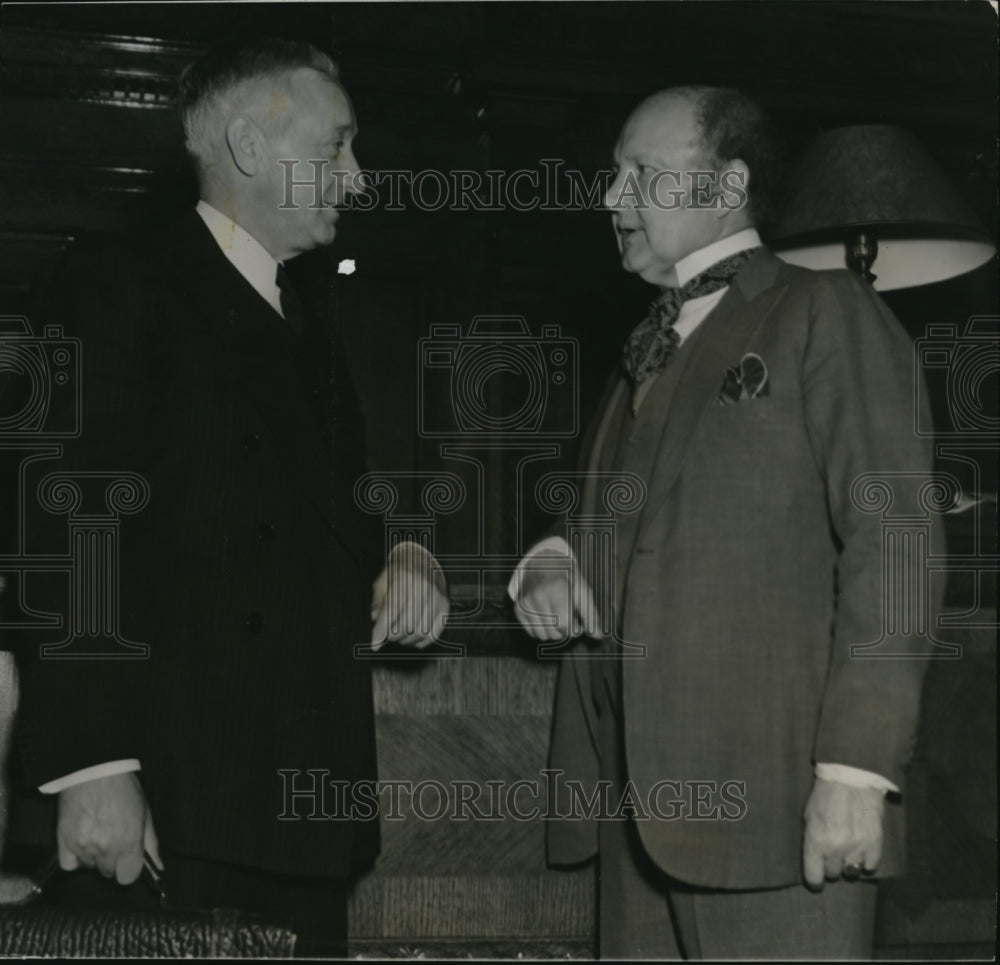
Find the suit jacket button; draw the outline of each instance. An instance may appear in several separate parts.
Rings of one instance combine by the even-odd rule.
[[[265,622],[261,613],[253,612],[246,617],[244,624],[245,628],[250,632],[255,634],[259,634],[265,626]]]
[[[273,524],[266,522],[261,522],[257,528],[257,537],[260,542],[272,542],[276,536],[276,528]]]
[[[257,433],[249,433],[242,438],[242,447],[246,453],[251,454],[259,450],[261,443],[261,436]]]

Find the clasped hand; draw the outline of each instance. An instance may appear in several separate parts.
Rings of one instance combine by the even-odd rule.
[[[515,578],[514,603],[515,614],[525,632],[539,641],[557,641],[585,634],[594,638],[601,637],[600,619],[590,586],[568,549],[563,554],[552,548],[530,553],[524,559]]]
[[[440,637],[450,611],[446,582],[442,570],[431,553],[414,543],[407,542],[394,547],[385,567],[374,583],[371,613],[373,624],[372,647],[378,651],[388,640],[422,649]]]
[[[136,773],[131,772],[88,781],[65,788],[60,792],[57,828],[58,853],[60,865],[64,870],[73,870],[79,867],[95,867],[105,877],[114,877],[120,884],[127,885],[135,881],[142,872],[145,850],[159,869],[163,868],[152,818]]]

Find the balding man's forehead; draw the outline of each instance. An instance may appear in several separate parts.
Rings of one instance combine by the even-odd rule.
[[[701,139],[694,106],[687,97],[676,96],[664,97],[655,95],[642,103],[628,118],[615,149],[616,153],[622,150],[628,151],[639,146],[648,149],[668,149],[672,151],[700,147]]]
[[[646,107],[653,109],[665,109],[676,106],[695,106],[695,99],[691,92],[684,88],[678,88],[659,91],[651,95],[641,102],[637,110]]]
[[[664,94],[651,97],[639,105],[629,118],[628,124],[648,130],[655,130],[697,133],[697,115],[696,106],[690,98],[680,95]]]

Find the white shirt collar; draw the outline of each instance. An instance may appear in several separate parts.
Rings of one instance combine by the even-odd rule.
[[[280,314],[280,293],[276,284],[277,262],[265,248],[251,235],[228,217],[201,199],[195,209],[206,225],[225,256],[253,288]]]
[[[749,227],[719,240],[680,259],[674,266],[679,286],[681,287],[707,268],[721,260],[741,251],[762,245],[757,229]]]

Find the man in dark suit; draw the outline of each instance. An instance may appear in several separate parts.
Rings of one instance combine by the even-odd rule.
[[[332,60],[305,43],[265,40],[214,48],[182,76],[180,108],[202,200],[173,226],[79,253],[65,270],[50,318],[81,342],[82,434],[42,469],[93,483],[103,473],[138,473],[149,487],[149,505],[121,525],[119,607],[123,639],[148,645],[148,659],[107,659],[108,640],[91,627],[52,659],[39,658],[41,636],[31,634],[24,649],[21,716],[26,774],[43,792],[59,794],[57,843],[62,868],[91,867],[125,885],[140,876],[144,850],[165,869],[169,899],[182,907],[234,906],[260,912],[298,931],[301,953],[342,953],[346,945],[346,880],[377,853],[377,816],[337,813],[335,793],[308,795],[326,781],[356,782],[375,778],[375,740],[369,666],[354,649],[372,638],[372,619],[394,640],[422,647],[441,630],[448,607],[441,575],[415,546],[397,548],[375,586],[382,540],[356,507],[352,488],[365,467],[361,418],[340,347],[327,320],[307,313],[283,266],[290,258],[333,241],[340,207],[362,186],[351,143],[358,126]],[[44,586],[40,577],[26,598],[37,611],[59,611],[72,598],[77,629],[88,601],[65,584]],[[65,552],[66,534],[35,518],[32,533]],[[78,659],[90,646],[105,659]]]
[[[662,289],[647,318],[634,329],[584,450],[581,516],[600,514],[595,485],[601,474],[630,473],[646,496],[640,512],[618,520],[612,587],[557,535],[530,550],[510,586],[522,624],[539,640],[580,636],[561,665],[550,764],[589,793],[605,780],[612,790],[605,820],[586,819],[568,784],[561,787],[560,814],[573,818],[548,824],[550,861],[570,864],[599,853],[601,955],[620,957],[865,957],[871,954],[876,876],[901,872],[900,792],[917,716],[926,647],[914,629],[904,658],[876,660],[857,648],[883,637],[883,573],[898,565],[903,579],[923,580],[901,547],[884,547],[881,518],[859,503],[857,488],[871,474],[925,481],[932,464],[928,445],[915,435],[912,348],[898,322],[864,282],[847,271],[815,273],[785,265],[762,247],[755,226],[776,159],[761,110],[734,90],[678,87],[649,97],[628,118],[615,151],[616,175],[607,195],[624,268]],[[594,593],[613,602],[615,639],[644,648],[643,656],[602,634]],[[905,513],[913,494],[901,481],[894,510]]]

